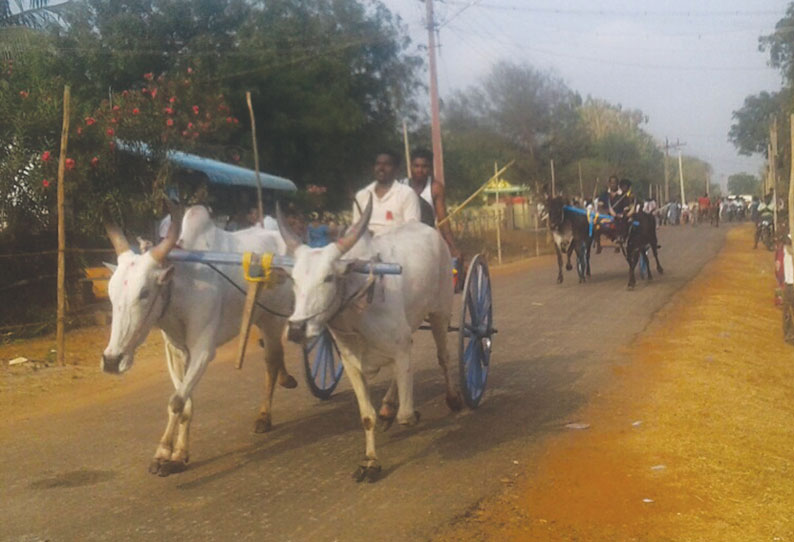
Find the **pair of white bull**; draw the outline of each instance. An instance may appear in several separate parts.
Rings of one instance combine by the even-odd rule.
[[[188,208],[183,220],[174,219],[165,240],[143,254],[134,254],[119,229],[108,224],[107,231],[119,257],[108,287],[113,310],[111,337],[101,359],[104,372],[121,373],[132,367],[134,352],[154,326],[161,328],[165,339],[167,364],[175,389],[168,404],[168,422],[149,470],[163,476],[183,470],[189,461],[188,437],[192,411],[192,393],[218,347],[238,335],[245,297],[216,271],[200,264],[168,264],[167,255],[178,243],[184,249],[242,253],[248,251],[293,255],[292,284],[282,272],[277,285],[264,291],[257,300],[270,311],[257,310],[253,318],[263,337],[266,364],[265,397],[254,429],[259,433],[271,429],[271,409],[275,383],[294,388],[294,379],[285,371],[282,340],[289,313],[289,337],[297,341],[319,334],[326,325],[333,334],[358,401],[366,439],[366,455],[353,476],[359,481],[376,479],[380,470],[374,439],[376,416],[366,383],[385,365],[394,364],[394,378],[379,413],[386,429],[395,416],[395,401],[399,398],[396,419],[401,424],[415,424],[418,418],[413,406],[412,334],[427,317],[430,322],[446,384],[448,405],[455,410],[461,407],[459,392],[449,374],[446,335],[452,307],[452,264],[448,248],[436,231],[420,223],[407,224],[375,239],[366,233],[371,211],[371,201],[361,218],[342,239],[321,249],[305,246],[278,215],[281,235],[255,228],[229,234],[213,225],[205,207]],[[344,255],[346,259],[380,259],[402,265],[402,274],[378,279],[377,295],[371,295],[372,278],[352,272],[351,265],[340,259]],[[240,266],[222,266],[220,270],[240,286],[245,284]]]

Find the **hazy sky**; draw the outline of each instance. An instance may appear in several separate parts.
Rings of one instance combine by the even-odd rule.
[[[787,2],[765,0],[724,0],[716,1],[668,0],[664,3],[645,0],[621,1],[523,0],[436,0],[436,21],[442,25],[440,32],[439,80],[442,98],[454,90],[473,84],[488,73],[491,65],[502,59],[528,63],[539,68],[551,68],[584,97],[590,95],[641,110],[650,117],[646,129],[662,143],[665,137],[687,143],[683,151],[708,161],[714,168],[713,181],[725,185],[728,175],[743,171],[757,173],[764,159],[758,156],[751,158],[739,156],[727,138],[732,112],[742,106],[745,96],[765,90],[778,90],[782,84],[779,72],[767,66],[768,53],[758,52],[758,36],[772,33],[775,23],[784,15]],[[423,0],[383,0],[386,5],[404,19],[416,44],[427,44]]]

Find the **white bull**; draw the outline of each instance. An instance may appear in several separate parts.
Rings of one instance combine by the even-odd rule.
[[[191,394],[219,346],[234,338],[239,333],[245,296],[211,268],[200,264],[179,263],[168,266],[166,257],[178,242],[183,249],[234,252],[252,251],[284,254],[286,246],[278,233],[255,228],[229,233],[215,227],[205,207],[195,206],[186,210],[179,238],[180,220],[173,219],[167,236],[160,244],[140,255],[132,252],[126,239],[116,226],[105,225],[118,256],[118,264],[109,282],[108,291],[112,306],[111,336],[101,360],[102,370],[109,373],[122,373],[132,368],[135,349],[143,342],[153,326],[162,329],[168,368],[175,390],[168,404],[168,423],[149,468],[151,473],[165,476],[185,469],[189,459],[188,438],[192,409]],[[286,387],[294,387],[297,383],[285,372],[282,341],[287,317],[256,310],[253,321],[260,329],[265,349],[265,398],[255,425],[255,432],[267,432],[271,427],[271,409],[274,386],[277,380]],[[291,289],[287,281],[275,287],[263,290],[257,301],[280,315],[289,315],[293,301]],[[245,286],[242,267],[223,265],[219,269],[238,285]]]
[[[453,297],[452,262],[448,247],[436,230],[417,222],[408,223],[373,239],[366,231],[372,210],[371,200],[359,222],[340,240],[323,248],[313,248],[303,245],[278,213],[279,228],[295,260],[292,272],[296,307],[289,319],[289,338],[297,342],[316,336],[327,326],[339,347],[345,371],[349,377],[358,402],[366,439],[366,456],[353,475],[357,481],[376,480],[381,469],[376,453],[374,433],[376,414],[370,399],[366,380],[375,376],[381,367],[394,364],[394,379],[384,399],[379,417],[386,430],[394,418],[395,388],[399,398],[399,407],[396,416],[398,423],[411,426],[419,420],[413,402],[413,368],[411,360],[412,335],[427,317],[435,339],[438,361],[445,377],[447,402],[451,409],[459,410],[462,404],[457,387],[448,370],[447,334]],[[402,265],[401,275],[386,275],[379,279],[351,271],[351,265],[339,260],[343,256],[366,260],[379,257],[383,261]]]

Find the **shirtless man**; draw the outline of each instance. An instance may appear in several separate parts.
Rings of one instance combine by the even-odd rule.
[[[432,179],[433,163],[433,153],[426,149],[417,149],[412,152],[410,168],[410,177],[403,182],[412,188],[420,198],[421,221],[435,228],[437,223],[444,220],[447,216],[444,185]],[[445,222],[439,228],[440,233],[447,244],[453,257],[460,258],[460,253],[455,245],[449,223]]]

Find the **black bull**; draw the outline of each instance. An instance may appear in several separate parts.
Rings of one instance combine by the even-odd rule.
[[[547,198],[546,208],[549,220],[549,226],[553,236],[558,265],[557,283],[563,283],[562,262],[563,251],[567,256],[566,270],[572,269],[571,260],[572,253],[576,251],[579,282],[583,283],[590,274],[590,251],[593,241],[587,216],[583,213],[565,209],[565,202],[562,197]],[[652,279],[647,252],[650,248],[655,259],[658,273],[662,274],[663,270],[658,257],[658,243],[656,233],[656,223],[654,217],[641,211],[632,217],[632,223],[629,227],[625,245],[624,254],[629,265],[629,290],[636,285],[635,268],[642,257],[647,267],[647,279]]]

